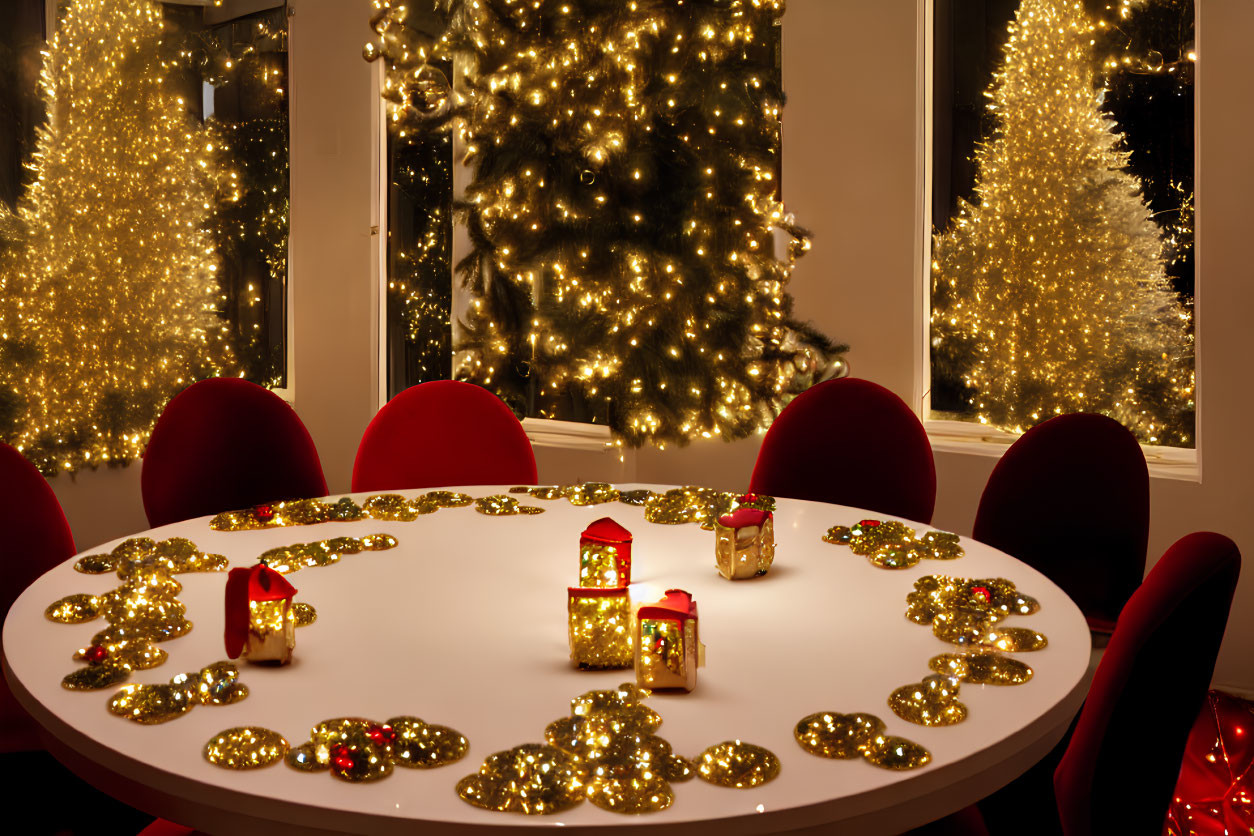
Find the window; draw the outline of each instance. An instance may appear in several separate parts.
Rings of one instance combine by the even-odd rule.
[[[1194,12],[1192,0],[1020,0],[935,0],[932,24],[932,143],[930,163],[930,369],[928,419],[971,422],[1016,433],[1061,412],[1102,412],[1120,420],[1146,445],[1194,448],[1193,297],[1193,46]]]

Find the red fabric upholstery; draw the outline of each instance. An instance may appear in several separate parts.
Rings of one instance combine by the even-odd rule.
[[[854,506],[924,523],[931,522],[935,502],[936,476],[930,443],[918,418],[902,400],[885,388],[866,380],[847,378],[819,383],[795,398],[774,421],[765,436],[751,477],[750,492]]]
[[[274,501],[327,495],[327,488],[315,444],[294,410],[275,393],[239,378],[214,378],[195,383],[168,402],[154,428],[144,457],[141,481],[143,502],[149,523],[154,527],[190,518]]]
[[[1071,414],[1055,417],[1029,430],[1008,449],[992,472],[979,503],[972,537],[1008,553],[1046,574],[1076,602],[1095,630],[1110,633],[1124,603],[1140,583],[1144,573],[1149,527],[1149,478],[1144,455],[1133,435],[1115,420],[1096,414]]]
[[[1205,532],[1185,536],[1170,547],[1126,604],[1098,668],[1069,746],[1054,775],[1054,785],[1063,832],[1069,836],[1119,833],[1160,834],[1182,761],[1186,740],[1208,690],[1241,565],[1237,545],[1222,535]]]
[[[12,447],[0,442],[0,623],[4,620],[17,597],[42,574],[73,556],[76,550],[67,520],[52,489],[35,467]],[[4,680],[0,676],[0,752],[13,752],[41,748],[34,722],[19,705]]]
[[[518,419],[500,399],[482,387],[459,381],[443,380],[414,385],[397,395],[380,410],[365,431],[354,464],[352,487],[354,492],[437,487],[451,485],[507,484],[534,484],[538,475],[531,445]]]
[[[197,832],[192,828],[180,825],[164,819],[156,819],[148,826],[141,831],[137,836],[192,836]]]

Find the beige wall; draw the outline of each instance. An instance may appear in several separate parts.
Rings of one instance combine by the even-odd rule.
[[[917,0],[792,0],[783,28],[786,111],[784,191],[789,208],[815,233],[814,249],[798,267],[793,287],[799,314],[854,347],[849,356],[853,372],[913,400],[920,348],[916,213],[918,197]],[[370,242],[372,161],[370,69],[360,58],[370,0],[294,0],[292,59],[294,68],[292,258],[295,294],[296,407],[316,438],[333,492],[346,490],[357,439],[374,410],[377,387]],[[1247,338],[1254,301],[1254,263],[1247,257],[1248,195],[1254,192],[1254,156],[1247,151],[1254,132],[1254,66],[1248,62],[1247,37],[1254,29],[1254,4],[1246,0],[1200,0],[1198,247],[1199,404],[1203,473],[1200,484],[1154,479],[1151,563],[1177,536],[1209,528],[1230,535],[1254,559],[1254,446],[1244,424],[1254,409]],[[617,455],[537,448],[541,480],[553,482],[599,479],[703,484],[730,489],[746,485],[760,440],[709,442],[678,449],[640,451],[620,463]],[[138,467],[53,480],[82,548],[145,527],[138,499]],[[935,525],[968,534],[978,498],[994,458],[941,452],[937,457],[939,492]],[[1216,676],[1221,686],[1254,690],[1254,567],[1243,578]]]

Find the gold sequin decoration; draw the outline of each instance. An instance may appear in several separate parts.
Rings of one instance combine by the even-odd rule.
[[[287,754],[285,758],[287,765],[297,770],[309,772],[324,771],[329,769],[329,758],[327,763],[319,761],[317,755],[317,747],[311,742],[307,742],[299,746],[292,748]]]
[[[462,507],[470,505],[474,498],[469,495],[464,493],[444,490],[427,491],[423,496],[425,500],[435,503],[438,507],[445,508]]]
[[[535,498],[546,500],[556,500],[564,497],[566,492],[566,488],[561,486],[521,486],[519,487],[511,488],[510,493],[526,493]]]
[[[88,574],[102,574],[115,571],[119,560],[111,554],[96,554],[82,557],[73,565],[76,571]]]
[[[897,770],[913,769],[924,765],[931,761],[931,754],[927,749],[916,743],[897,736],[886,736],[881,734],[875,736],[862,752],[864,759],[878,767]]]
[[[808,716],[799,721],[794,730],[794,736],[803,749],[815,755],[829,758],[846,759],[861,755],[864,748],[884,730],[884,722],[877,717],[869,714],[844,714],[833,712],[819,712]]]
[[[240,770],[254,769],[269,766],[283,759],[289,752],[289,744],[279,733],[260,727],[235,727],[216,734],[204,747],[204,755],[209,762],[221,767]]]
[[[408,522],[425,513],[432,513],[435,509],[430,503],[415,504],[405,497],[398,494],[383,494],[369,497],[362,505],[363,511],[373,519],[380,520]]]
[[[884,722],[871,714],[843,714],[836,712],[821,712],[806,716],[794,728],[794,736],[803,749],[816,756],[840,759],[859,757],[876,766],[889,769],[907,769],[922,766],[931,760],[931,754],[920,745],[903,738],[884,734]]]
[[[721,743],[707,749],[696,759],[698,776],[710,783],[733,788],[749,788],[758,786],[776,778],[780,768],[778,757],[768,750],[756,745],[735,740]]]
[[[921,682],[908,684],[893,691],[888,700],[889,706],[896,715],[910,722],[925,726],[942,726],[956,724],[966,719],[968,712],[966,706],[958,700],[959,686],[956,680],[946,676],[932,675],[924,678]]]
[[[475,500],[476,509],[479,513],[496,516],[543,513],[545,509],[537,506],[529,506],[521,505],[518,500],[507,495],[502,494],[484,497]]]
[[[664,810],[674,802],[674,793],[666,779],[659,774],[642,768],[638,773],[629,775],[593,774],[586,787],[585,794],[589,801],[596,806],[611,812],[636,815]]]
[[[390,549],[397,545],[397,539],[387,534],[373,534],[361,538],[349,537],[337,537],[309,543],[300,543],[273,548],[262,553],[257,559],[280,574],[289,574],[305,568],[328,566],[338,562],[343,555],[353,555],[365,551],[378,551]]]
[[[112,646],[104,662],[121,665],[129,670],[142,670],[154,668],[164,663],[168,657],[167,652],[151,642],[142,640],[122,641]],[[73,655],[74,660],[92,663],[91,648],[82,648]]]
[[[293,602],[292,609],[296,627],[308,626],[316,621],[317,615],[315,608],[310,604],[303,602]]]
[[[630,506],[643,507],[646,503],[649,497],[653,495],[653,491],[646,489],[634,489],[630,490],[620,491],[618,499],[619,502]]]
[[[899,569],[912,567],[924,559],[951,560],[964,555],[958,535],[949,532],[929,531],[919,536],[914,529],[898,521],[867,519],[850,526],[833,526],[822,538],[825,542],[848,546],[854,554],[866,556],[872,564],[884,569]]]
[[[70,690],[97,690],[109,687],[124,681],[129,678],[131,672],[130,668],[124,665],[115,663],[107,663],[77,669],[64,677],[62,681],[62,686]]]
[[[999,627],[992,630],[984,639],[983,645],[1005,652],[1027,652],[1040,650],[1046,647],[1048,643],[1046,636],[1030,628],[1014,627]]]
[[[554,747],[537,744],[526,744],[506,751],[494,753],[485,760],[478,773],[464,777],[457,784],[458,795],[470,804],[492,810],[530,815],[552,814],[572,808],[585,798],[584,780],[577,761],[570,755]]]
[[[386,724],[396,731],[396,739],[392,746],[392,755],[395,765],[413,768],[433,768],[449,764],[461,759],[469,749],[469,743],[462,734],[446,726],[428,724],[416,717],[402,716],[389,719]]]
[[[619,498],[619,491],[612,484],[601,482],[588,482],[566,487],[564,495],[573,506],[584,506],[602,504],[614,501]]]
[[[267,512],[259,513],[262,507],[220,513],[211,520],[210,526],[212,530],[229,531],[251,530],[299,525],[311,525],[334,521],[358,521],[366,518],[366,512],[348,496],[332,502],[320,499],[303,499],[272,503],[264,507]]]
[[[47,607],[45,614],[48,619],[58,623],[73,624],[82,623],[93,620],[100,616],[100,606],[96,597],[88,594],[73,594],[62,598]]]
[[[238,668],[230,662],[223,661],[209,665],[197,672],[176,675],[166,684],[126,685],[108,703],[109,712],[146,725],[162,723],[183,715],[197,705],[224,705],[236,703],[248,696],[247,686],[238,681]]]
[[[941,654],[929,660],[929,668],[937,673],[957,679],[969,684],[1014,685],[1026,683],[1035,675],[1029,666],[1017,660],[994,653],[971,653],[969,654]]]

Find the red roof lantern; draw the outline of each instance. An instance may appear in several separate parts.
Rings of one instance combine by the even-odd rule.
[[[691,594],[683,590],[673,589],[667,591],[663,599],[654,604],[641,606],[637,612],[636,646],[635,655],[637,682],[641,687],[653,689],[674,688],[690,691],[695,687],[697,668],[703,659],[703,648],[699,642],[697,608]]]
[[[631,553],[633,536],[629,531],[609,517],[603,517],[590,524],[583,532],[580,541],[580,586],[586,588],[625,588],[631,583]]]
[[[250,661],[269,661],[285,664],[289,662],[294,645],[295,618],[292,609],[292,600],[297,591],[280,573],[262,563],[250,568],[233,568],[228,576],[225,594],[225,643],[227,655],[233,659],[242,655]]]

